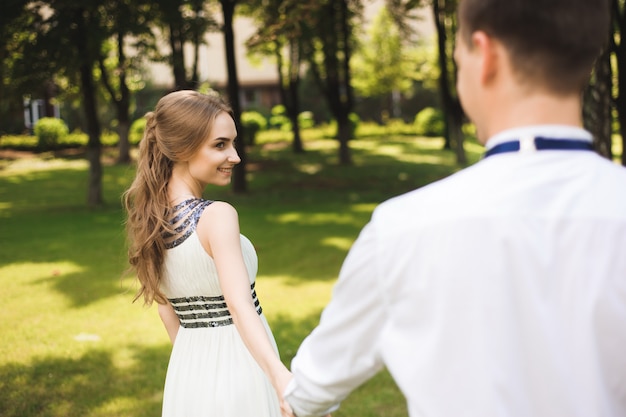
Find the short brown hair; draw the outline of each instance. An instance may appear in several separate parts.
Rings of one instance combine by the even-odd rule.
[[[468,42],[472,33],[480,30],[499,40],[509,51],[513,67],[522,79],[529,79],[540,83],[552,91],[559,93],[570,93],[576,90],[580,91],[586,85],[594,62],[609,37],[609,0],[460,0],[458,17],[461,38]]]

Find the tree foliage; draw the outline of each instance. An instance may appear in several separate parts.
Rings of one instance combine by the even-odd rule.
[[[614,100],[622,141],[622,148],[621,161],[622,165],[626,166],[626,41],[623,40],[626,35],[626,5],[624,0],[611,0],[612,10],[612,21],[613,25],[610,40],[610,49],[615,60],[616,86]]]
[[[156,12],[156,23],[167,36],[169,53],[165,55],[165,59],[172,68],[174,81],[174,89],[193,89],[198,87],[199,81],[198,69],[199,61],[199,46],[204,43],[204,35],[210,30],[216,30],[218,26],[207,8],[208,2],[204,0],[161,0],[157,2],[151,2]],[[187,70],[185,44],[193,45],[192,68]]]
[[[108,0],[104,5],[104,10],[109,18],[105,20],[105,24],[113,37],[104,43],[98,56],[98,66],[100,70],[100,79],[109,96],[112,103],[116,109],[119,140],[118,149],[118,162],[125,163],[130,163],[130,152],[129,131],[131,123],[130,116],[131,97],[132,91],[136,91],[145,85],[139,71],[144,57],[156,49],[155,36],[148,23],[155,17],[149,2],[140,0]],[[129,45],[136,52],[132,55],[128,56],[127,51]]]
[[[101,190],[100,134],[99,107],[109,106],[115,109],[120,139],[120,161],[127,161],[129,154],[128,133],[133,92],[143,86],[141,66],[145,60],[168,63],[172,69],[174,88],[199,88],[199,51],[208,31],[219,30],[224,33],[228,76],[228,96],[239,121],[240,107],[233,24],[236,9],[253,17],[258,29],[248,43],[249,47],[275,58],[282,100],[293,129],[295,152],[303,149],[299,133],[300,77],[307,70],[337,123],[340,164],[351,163],[349,145],[352,129],[349,116],[354,110],[355,94],[370,96],[409,91],[414,80],[426,84],[435,81],[440,93],[448,146],[456,151],[458,162],[464,163],[462,125],[464,117],[454,86],[456,69],[452,58],[457,0],[387,0],[362,43],[357,43],[365,0],[321,0],[314,2],[291,0],[252,0],[245,2],[234,0],[164,0],[157,2],[150,0],[3,0],[0,5],[0,116],[5,120],[20,120],[23,98],[31,94],[47,103],[43,116],[52,116],[52,101],[79,91],[88,137],[87,155],[90,163],[88,201],[90,205],[102,205]],[[626,28],[626,0],[610,0],[612,8],[612,26],[607,48],[596,65],[585,103],[589,128],[595,133],[600,153],[611,156],[611,120],[616,117],[625,149],[626,127],[626,43],[623,39]],[[437,62],[433,62],[432,55],[416,37],[413,29],[418,10],[428,6],[433,14],[437,37]],[[236,191],[245,191],[245,148],[241,140],[239,151],[243,161],[237,169],[233,186]],[[218,27],[213,15],[221,4],[223,25]],[[159,50],[159,39],[165,39],[167,46],[165,52]],[[107,92],[108,98],[98,103],[100,89]],[[626,152],[622,152],[622,163],[626,166]]]
[[[300,133],[300,125],[298,119],[300,108],[299,90],[302,61],[301,57],[303,29],[306,24],[308,6],[295,0],[254,0],[247,2],[246,13],[254,18],[258,25],[257,32],[247,41],[247,45],[251,52],[275,58],[277,70],[281,100],[286,109],[287,116],[291,122],[291,128],[293,135],[293,151],[299,153],[304,151]]]
[[[374,19],[365,39],[359,43],[358,49],[356,49],[352,63],[353,83],[356,92],[366,97],[386,95],[395,91],[404,93],[410,91],[416,78],[416,66],[417,62],[411,54],[410,46],[403,43],[403,37],[388,8],[382,7]]]

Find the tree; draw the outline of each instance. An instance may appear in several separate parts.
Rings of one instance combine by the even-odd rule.
[[[306,32],[303,36],[302,52],[306,59],[313,76],[326,99],[330,109],[337,123],[337,138],[339,142],[339,163],[343,165],[351,164],[351,156],[348,143],[352,136],[353,131],[349,116],[354,106],[353,88],[351,82],[351,70],[350,63],[354,41],[352,34],[354,17],[362,15],[362,5],[360,1],[352,0],[327,0],[310,5],[309,19],[303,27]]]
[[[104,47],[98,57],[98,63],[101,74],[100,78],[116,109],[117,117],[117,128],[119,137],[118,150],[118,163],[130,163],[130,145],[129,141],[131,92],[132,87],[138,88],[137,83],[129,83],[130,71],[138,71],[138,65],[147,50],[154,50],[154,36],[148,24],[153,17],[149,3],[135,0],[110,0],[105,3],[104,9],[109,18],[105,21],[109,26],[109,31],[113,34],[114,46],[107,52]],[[134,40],[132,45],[136,52],[133,57],[128,57],[126,52],[127,40],[131,35]],[[113,55],[111,59],[107,59],[109,55]]]
[[[626,166],[626,42],[624,42],[624,36],[626,36],[626,6],[624,0],[612,0],[612,12],[613,34],[611,37],[611,50],[615,58],[617,78],[616,89],[616,95],[614,99],[615,106],[619,123],[622,142],[622,148],[621,161],[622,165]]]
[[[432,0],[432,8],[437,32],[440,74],[439,79],[439,86],[443,111],[445,115],[445,131],[446,147],[455,149],[458,164],[466,164],[467,160],[463,145],[464,140],[462,128],[464,113],[458,97],[454,91],[456,68],[452,58],[456,28],[456,19],[455,12],[457,4],[457,0]]]
[[[360,44],[353,57],[353,74],[352,79],[355,90],[361,95],[367,97],[377,96],[384,97],[386,102],[383,107],[394,117],[399,117],[399,111],[395,98],[401,93],[405,93],[411,90],[416,77],[415,58],[409,55],[408,45],[402,39],[412,39],[401,32],[388,7],[382,7],[372,23],[366,41]],[[388,98],[392,98],[390,104]]]
[[[241,109],[239,97],[240,88],[237,73],[237,69],[235,55],[235,41],[233,27],[233,21],[237,0],[220,0],[223,16],[223,26],[222,30],[224,35],[228,78],[228,97],[234,114],[239,138],[245,137],[242,124],[240,120],[241,116]],[[235,173],[233,181],[233,190],[238,193],[242,193],[247,191],[246,171],[246,164],[247,160],[245,144],[245,140],[237,140],[236,145],[241,162],[235,166]]]
[[[49,16],[44,20],[35,40],[29,49],[29,54],[45,60],[53,67],[51,73],[62,76],[79,86],[85,115],[88,140],[86,155],[89,162],[89,174],[87,198],[87,204],[92,207],[103,205],[102,190],[101,136],[101,128],[97,113],[96,90],[96,82],[94,76],[94,67],[103,44],[110,35],[103,23],[103,2],[99,0],[85,0],[78,2],[71,0],[49,0],[43,4],[49,8]]]
[[[156,3],[158,15],[157,20],[162,28],[166,31],[170,48],[168,59],[173,71],[174,81],[174,89],[194,89],[198,87],[199,78],[198,74],[199,52],[199,47],[204,41],[204,34],[209,30],[218,26],[205,9],[206,0],[162,0]],[[193,64],[189,74],[185,65],[185,45],[188,41],[192,44],[194,53],[192,60]]]
[[[252,53],[275,57],[276,61],[281,101],[285,108],[290,121],[293,135],[293,149],[296,154],[305,151],[301,139],[298,116],[300,111],[299,87],[300,83],[302,28],[301,20],[307,16],[308,6],[296,0],[258,0],[247,2],[247,13],[253,16],[259,24],[259,29],[247,42],[247,46]]]
[[[598,153],[610,159],[613,159],[612,146],[612,81],[611,52],[608,46],[602,53],[595,63],[592,77],[584,95],[583,109],[585,126],[593,135],[595,148]]]
[[[51,63],[46,59],[31,52],[31,44],[35,42],[43,20],[42,16],[37,12],[38,6],[18,0],[0,1],[0,98],[0,118],[1,122],[0,131],[19,133],[25,128],[22,120],[23,108],[23,97],[33,95],[37,98],[44,98],[45,102],[43,117],[53,117],[51,101],[55,88],[52,78],[53,73]]]

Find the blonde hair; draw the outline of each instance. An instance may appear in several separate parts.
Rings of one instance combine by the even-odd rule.
[[[232,116],[232,109],[217,96],[203,94],[190,90],[182,90],[167,94],[159,100],[154,111],[146,114],[146,125],[144,135],[139,145],[139,154],[135,179],[129,188],[122,196],[123,205],[127,212],[126,228],[128,237],[128,257],[131,271],[135,270],[140,286],[134,301],[143,296],[145,304],[149,305],[156,300],[159,304],[168,301],[160,289],[165,248],[163,232],[172,230],[166,215],[170,208],[167,191],[167,186],[171,175],[174,162],[189,160],[198,150],[209,135],[218,114],[225,112]]]

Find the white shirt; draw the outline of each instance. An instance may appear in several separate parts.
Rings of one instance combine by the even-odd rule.
[[[590,151],[544,151],[495,154],[450,177],[380,204],[352,247],[342,267],[331,301],[323,312],[319,326],[305,339],[292,362],[294,378],[284,394],[298,417],[319,416],[333,410],[355,388],[386,366],[405,396],[411,417],[489,417],[493,416],[574,417],[626,416],[626,170]],[[503,132],[487,143],[487,149],[503,141],[530,135],[592,140],[584,130],[558,126],[540,126]]]

